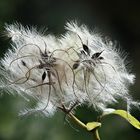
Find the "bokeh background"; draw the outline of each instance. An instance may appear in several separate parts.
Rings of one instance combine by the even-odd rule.
[[[24,25],[32,26],[36,26],[38,29],[46,27],[48,28],[48,32],[54,34],[58,36],[62,33],[64,33],[64,26],[67,21],[73,20],[77,20],[87,25],[89,28],[97,30],[105,36],[109,37],[113,41],[117,40],[119,46],[120,46],[129,54],[129,58],[131,61],[132,66],[132,70],[136,75],[136,84],[130,88],[130,92],[136,100],[140,100],[140,6],[139,1],[133,0],[132,1],[126,0],[0,0],[0,32],[2,33],[4,30],[4,23],[12,24],[11,23],[19,22]],[[64,120],[64,114],[60,112],[56,113],[52,118],[48,118],[38,115],[33,115],[18,117],[18,114],[20,110],[24,109],[25,106],[34,106],[34,102],[30,103],[18,96],[9,95],[6,93],[0,92],[0,140],[69,140],[73,140],[71,139],[80,140],[91,140],[94,138],[90,134],[73,123],[69,124]],[[140,131],[136,129],[129,124],[123,119],[117,116],[112,115],[105,118],[102,122],[102,127],[100,130],[100,135],[102,140],[140,140]],[[76,115],[84,122],[95,121],[98,114],[91,108],[85,107],[87,106],[82,106],[77,110]],[[10,42],[1,36],[0,41],[0,57],[2,58],[7,49],[10,47]],[[134,109],[131,113],[140,121],[140,112],[138,109]],[[123,108],[124,106],[121,101],[113,108]]]

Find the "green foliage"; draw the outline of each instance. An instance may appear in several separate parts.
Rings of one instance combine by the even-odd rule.
[[[86,125],[87,130],[90,131],[91,131],[99,127],[101,127],[101,123],[97,122],[88,122]]]
[[[133,126],[138,129],[140,129],[140,122],[134,117],[126,111],[124,110],[117,110],[113,111],[109,113],[102,116],[102,117],[105,116],[112,114],[118,115],[126,120]]]

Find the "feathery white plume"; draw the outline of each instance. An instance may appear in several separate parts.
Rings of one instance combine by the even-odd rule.
[[[116,49],[112,42],[106,43],[105,44],[101,36],[93,32],[90,32],[85,25],[79,26],[75,23],[71,23],[67,23],[66,28],[67,32],[60,38],[58,39],[52,35],[45,36],[42,34],[37,33],[35,29],[30,30],[29,28],[25,29],[20,25],[16,25],[6,26],[6,29],[13,42],[12,45],[12,49],[9,50],[1,61],[1,67],[0,74],[4,77],[2,81],[1,79],[2,88],[6,88],[10,93],[14,93],[15,91],[19,94],[23,96],[27,94],[38,100],[39,104],[35,110],[40,110],[42,105],[42,100],[45,107],[41,110],[47,115],[45,116],[53,115],[57,107],[64,105],[68,107],[75,103],[79,105],[85,103],[92,106],[96,109],[102,111],[106,109],[108,105],[116,102],[119,98],[123,99],[128,102],[128,109],[131,103],[138,104],[137,102],[134,102],[128,92],[129,85],[134,83],[135,76],[127,71],[124,62],[126,61],[121,57],[121,53]],[[26,110],[25,113],[30,111]]]

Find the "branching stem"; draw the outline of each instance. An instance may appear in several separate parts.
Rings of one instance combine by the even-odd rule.
[[[80,126],[85,129],[89,132],[93,133],[94,137],[94,140],[100,140],[99,134],[98,131],[98,127],[94,129],[91,131],[89,131],[86,124],[81,121],[74,115],[73,115],[72,111],[71,113],[68,109],[67,110],[63,104],[62,107],[58,107],[58,109],[62,110],[63,112],[67,114],[70,118]]]

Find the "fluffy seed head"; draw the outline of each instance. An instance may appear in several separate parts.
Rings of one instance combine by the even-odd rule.
[[[121,52],[117,50],[115,45],[111,42],[105,43],[100,35],[93,32],[89,31],[85,25],[78,26],[76,23],[71,22],[66,24],[66,33],[62,37],[58,39],[52,35],[45,36],[42,34],[37,33],[36,29],[31,29],[33,30],[23,28],[21,25],[14,25],[6,26],[6,28],[8,35],[12,40],[12,49],[9,49],[5,56],[1,61],[1,68],[0,72],[3,77],[3,80],[1,80],[2,88],[6,88],[10,93],[17,93],[23,96],[28,95],[38,100],[38,107],[34,110],[38,110],[42,109],[46,116],[53,115],[57,107],[64,105],[70,107],[73,103],[77,102],[78,105],[83,104],[87,104],[94,107],[96,109],[102,111],[106,109],[108,105],[116,102],[120,98],[128,102],[128,109],[131,103],[136,104],[128,93],[128,89],[129,85],[134,83],[135,76],[127,71],[125,64],[125,56],[124,59],[121,55]],[[46,105],[43,110],[42,104]],[[30,111],[28,109],[25,113]]]

